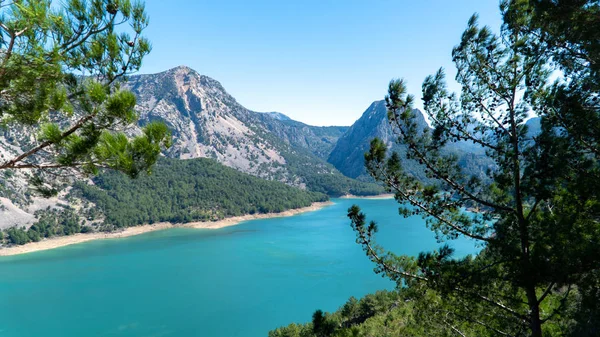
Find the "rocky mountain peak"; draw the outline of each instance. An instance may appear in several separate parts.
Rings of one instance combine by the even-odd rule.
[[[184,159],[203,157],[213,158],[228,166],[260,176],[267,175],[265,167],[274,164],[282,165],[286,162],[280,154],[250,126],[251,112],[243,107],[230,95],[226,91],[219,82],[207,76],[202,75],[187,66],[180,66],[157,74],[132,76],[127,85],[138,98],[137,109],[140,115],[140,124],[156,120],[164,122],[173,130],[174,144],[167,154],[172,157]]]
[[[202,89],[207,92],[219,92],[223,95],[229,95],[219,81],[199,73],[193,69],[186,66],[179,66],[163,72],[168,76],[172,78],[181,95],[190,89]],[[230,96],[232,100],[234,98]]]
[[[282,113],[278,112],[265,112],[264,114],[268,116],[277,120],[284,121],[291,121],[292,119],[288,116]]]
[[[346,175],[350,177],[355,178],[366,175],[366,171],[364,165],[364,153],[368,151],[370,142],[373,138],[378,138],[384,141],[391,148],[395,143],[396,136],[392,130],[388,122],[386,105],[384,99],[371,103],[361,116],[338,141],[329,156],[328,161]],[[428,127],[421,110],[415,109],[416,120],[418,127],[423,128]]]
[[[365,111],[361,117],[339,139],[327,160],[346,175],[353,178],[369,179],[364,164],[364,153],[370,149],[370,143],[373,138],[379,138],[386,144],[390,150],[398,152],[403,160],[403,168],[420,180],[424,181],[428,179],[422,167],[413,160],[405,160],[406,156],[407,146],[396,142],[398,136],[390,125],[388,119],[385,101],[374,101]],[[449,144],[442,150],[447,153],[451,153],[459,157],[459,165],[465,168],[465,173],[476,176],[480,175],[493,165],[480,146],[471,142],[463,141]],[[425,118],[424,114],[418,109],[413,109],[418,130],[431,129]]]

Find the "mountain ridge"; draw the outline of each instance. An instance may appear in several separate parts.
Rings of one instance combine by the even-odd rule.
[[[299,188],[335,196],[346,194],[375,194],[383,192],[380,187],[355,181],[346,177],[324,160],[347,127],[329,127],[311,126],[291,119],[275,118],[270,114],[251,111],[240,104],[225,89],[220,82],[183,65],[154,74],[133,75],[121,86],[135,93],[137,100],[136,111],[139,115],[139,127],[155,120],[165,122],[173,132],[173,146],[164,152],[165,156],[178,159],[211,158],[224,165],[266,180],[275,180]],[[19,220],[10,223],[0,222],[0,228],[14,225],[29,226],[35,219],[35,213],[44,209],[59,211],[65,207],[94,208],[88,201],[71,199],[69,183],[63,184],[64,191],[56,198],[46,199],[36,197],[28,187],[26,173],[5,171],[0,178],[3,184],[0,188],[0,217]],[[34,134],[11,128],[0,133],[0,155],[4,158],[13,157],[35,142]],[[131,128],[126,131],[132,135],[139,132],[140,128]]]
[[[389,150],[398,152],[403,161],[403,167],[418,180],[424,181],[428,180],[423,167],[413,160],[406,159],[407,145],[397,143],[397,137],[389,123],[384,99],[372,103],[361,116],[339,139],[327,160],[348,177],[365,181],[372,181],[366,170],[364,163],[364,153],[369,151],[371,139],[380,138],[387,146]],[[459,165],[465,169],[465,173],[476,176],[484,177],[483,172],[492,167],[493,163],[487,157],[483,148],[471,142],[463,141],[449,144],[443,151],[457,155],[459,159]],[[431,129],[423,113],[418,109],[413,109],[416,124],[418,129]]]

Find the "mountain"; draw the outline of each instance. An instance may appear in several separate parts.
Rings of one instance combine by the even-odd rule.
[[[265,121],[265,127],[271,132],[292,146],[301,148],[309,151],[321,159],[326,160],[339,139],[350,127],[344,126],[312,126],[290,119],[288,120],[281,120],[277,123]]]
[[[255,117],[252,112],[243,107],[231,96],[227,93],[220,83],[206,76],[200,75],[188,67],[181,66],[158,74],[132,76],[126,85],[137,97],[137,108],[141,125],[151,121],[159,120],[167,124],[173,133],[174,139],[173,147],[165,154],[173,158],[186,159],[203,157],[212,158],[226,165],[257,176],[266,176],[280,170],[286,162],[261,128],[256,126],[259,117]]]
[[[140,118],[140,126],[155,120],[163,121],[173,130],[174,144],[164,155],[176,159],[211,158],[222,164],[264,179],[280,181],[292,186],[336,196],[347,194],[376,194],[383,191],[378,185],[361,183],[346,177],[325,160],[341,135],[346,131],[348,127],[317,127],[295,121],[280,113],[261,113],[248,110],[237,102],[217,80],[201,75],[187,67],[181,66],[161,73],[133,76],[123,86],[132,90],[138,100],[137,110]],[[73,200],[69,198],[71,188],[68,184],[62,186],[61,192],[57,197],[48,199],[35,196],[29,185],[30,176],[28,171],[3,170],[0,174],[0,229],[16,225],[30,225],[35,219],[35,214],[48,210],[59,210],[73,206]],[[37,142],[32,130],[15,127],[0,129],[0,159],[14,157]]]
[[[200,157],[211,157],[226,165],[248,173],[260,176],[268,176],[279,170],[286,162],[281,153],[293,149],[307,151],[321,158],[326,158],[339,137],[346,131],[347,127],[325,127],[311,126],[295,121],[283,114],[276,112],[258,113],[245,108],[229,95],[219,82],[184,66],[180,66],[158,74],[132,76],[126,86],[135,93],[138,99],[138,110],[142,124],[155,120],[163,121],[174,131],[175,143],[168,155],[175,158],[185,159]]]
[[[311,126],[292,119],[286,115],[276,112],[269,112],[264,114],[281,122],[282,123],[271,123],[265,120],[265,125],[272,132],[292,145],[307,149],[320,158],[326,160],[330,153],[333,149],[338,140],[349,128],[348,126]]]
[[[373,102],[356,122],[340,138],[328,157],[328,161],[344,174],[349,177],[369,182],[372,178],[368,174],[364,166],[364,153],[369,151],[371,140],[376,137],[384,141],[392,151],[396,151],[400,154],[401,158],[405,158],[407,146],[396,143],[397,136],[393,133],[387,117],[387,111],[384,100]],[[482,176],[485,171],[492,164],[481,147],[469,142],[457,142],[449,145],[446,150],[455,153],[459,158],[459,164],[470,174]],[[403,164],[405,169],[418,179],[423,180],[427,179],[422,168],[417,162],[410,160],[405,160]],[[420,110],[415,109],[416,122],[419,129],[430,128]]]
[[[263,114],[267,115],[272,118],[282,121],[288,121],[292,120],[291,118],[286,115],[282,113],[276,112],[266,112]]]
[[[157,120],[165,123],[173,130],[174,144],[165,154],[171,158],[186,159],[205,157],[212,158],[225,165],[261,178],[281,181],[290,185],[326,193],[335,196],[348,193],[376,193],[376,186],[362,185],[347,178],[325,160],[339,137],[347,130],[343,127],[317,127],[284,118],[279,114],[254,112],[242,106],[228,93],[219,82],[184,66],[180,66],[158,74],[132,76],[125,85],[138,97],[137,110],[140,116],[140,125]]]
[[[220,83],[185,66],[181,66],[160,73],[133,76],[123,85],[136,95],[140,127],[152,121],[162,121],[171,128],[173,135],[173,146],[163,154],[168,158],[171,167],[178,167],[177,177],[185,181],[196,178],[186,175],[199,175],[198,167],[210,168],[211,172],[221,172],[231,177],[231,181],[245,181],[250,183],[237,186],[243,189],[261,188],[253,193],[236,193],[236,198],[242,197],[249,204],[241,211],[268,211],[288,208],[327,196],[340,196],[345,194],[370,195],[382,193],[383,189],[375,184],[362,182],[346,177],[325,160],[341,135],[347,131],[347,127],[322,127],[306,125],[279,113],[259,113],[245,108],[229,95]],[[95,219],[109,219],[116,224],[119,209],[126,210],[118,201],[110,198],[112,185],[103,183],[107,175],[83,182],[65,181],[58,196],[48,199],[36,196],[28,184],[28,172],[7,170],[0,172],[0,229],[16,226],[28,228],[34,223],[41,221],[66,225],[57,229],[62,234],[76,233],[81,223],[100,228],[96,220],[90,220],[88,214],[93,214]],[[36,142],[34,135],[16,128],[5,128],[0,132],[0,158],[12,158]],[[230,194],[218,190],[218,181],[213,179],[212,187],[203,191],[214,196],[212,210],[220,208],[224,215],[239,214],[242,201],[226,202],[221,198]],[[202,205],[187,204],[186,209],[178,210],[163,202],[160,214],[145,219],[166,219],[170,216],[193,219],[198,218],[190,210],[202,210]],[[138,186],[129,203],[133,205],[149,204],[155,189],[149,184]],[[249,180],[237,175],[224,165],[259,178],[272,181],[265,185],[260,179]],[[118,208],[97,207],[101,202]],[[177,194],[176,199],[180,201],[186,198]],[[134,128],[128,131],[133,134],[140,131]],[[201,184],[199,179],[192,184],[197,187]],[[19,231],[22,240],[29,240]],[[182,160],[190,164],[176,164]],[[206,201],[201,195],[197,200]],[[200,159],[202,164],[193,164]],[[128,216],[136,212],[132,210]]]
[[[364,153],[369,151],[371,140],[377,137],[384,141],[389,147],[403,155],[406,151],[406,147],[395,143],[397,136],[393,133],[387,118],[387,111],[384,100],[373,102],[362,115],[339,139],[336,145],[328,157],[328,161],[344,174],[350,178],[368,179],[366,170],[364,166]],[[416,110],[417,123],[419,128],[427,127],[427,123],[420,111]],[[419,177],[423,174],[416,167],[413,173]]]

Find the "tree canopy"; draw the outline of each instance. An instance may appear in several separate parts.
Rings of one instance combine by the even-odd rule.
[[[134,136],[124,132],[136,123],[137,117],[134,108],[136,100],[133,94],[118,85],[128,75],[140,69],[143,57],[151,51],[150,43],[142,34],[149,21],[142,3],[125,0],[71,0],[55,4],[50,0],[0,1],[0,123],[6,130],[23,134],[31,134],[34,138],[13,144],[21,148],[21,152],[0,162],[0,169],[32,169],[44,172],[68,169],[88,173],[96,173],[98,169],[104,167],[122,171],[133,177],[150,168],[158,158],[161,148],[170,145],[169,131],[164,124],[150,123]]]
[[[291,209],[309,206],[314,202],[329,200],[327,196],[320,193],[301,190],[276,181],[267,181],[235,170],[220,164],[210,159],[199,158],[187,160],[162,159],[158,162],[152,175],[142,176],[135,180],[129,179],[122,173],[114,172],[103,173],[94,178],[95,185],[88,185],[82,182],[75,183],[73,193],[93,202],[105,218],[105,224],[115,227],[125,227],[160,222],[184,223],[194,221],[210,221],[222,219],[226,217],[263,213],[276,213]]]
[[[12,228],[5,230],[7,243],[20,245],[45,238],[95,231],[111,231],[127,227],[161,222],[184,223],[195,221],[214,221],[229,217],[251,214],[277,213],[292,209],[310,206],[313,203],[327,201],[328,197],[321,193],[302,190],[276,181],[269,181],[236,171],[211,159],[202,158],[183,160],[162,158],[155,164],[152,175],[142,175],[135,179],[131,179],[121,172],[111,171],[103,172],[92,178],[94,185],[80,180],[73,185],[66,199],[77,200],[76,207],[68,205],[36,212],[37,221],[29,228]],[[1,237],[4,233],[0,230],[0,244],[4,241]]]
[[[449,92],[443,69],[425,79],[422,88],[424,108],[433,130],[418,128],[413,111],[414,96],[408,94],[403,80],[391,80],[386,98],[389,119],[400,143],[408,146],[405,158],[419,162],[432,182],[416,181],[404,168],[404,158],[396,153],[389,154],[383,141],[374,139],[365,158],[368,172],[396,195],[402,216],[421,215],[441,241],[450,241],[459,236],[471,238],[481,245],[482,253],[457,260],[448,244],[433,252],[424,252],[417,257],[399,256],[385,250],[375,242],[377,224],[368,221],[358,207],[350,208],[349,215],[358,241],[377,266],[376,271],[396,281],[399,287],[424,287],[445,295],[446,301],[433,311],[448,327],[479,326],[488,334],[512,336],[525,335],[537,336],[569,333],[580,336],[597,334],[598,307],[600,252],[600,203],[598,197],[600,177],[598,130],[600,114],[598,95],[598,33],[600,29],[598,1],[576,1],[570,2],[513,0],[500,2],[504,22],[498,36],[480,23],[474,14],[452,55],[457,70],[456,80],[461,86],[460,94]],[[443,151],[446,145],[460,141],[469,141],[484,148],[495,166],[487,172],[488,179],[469,176],[458,166],[456,157]],[[532,136],[524,122],[532,115],[541,117],[541,132]],[[478,210],[476,215],[466,213],[465,209]]]

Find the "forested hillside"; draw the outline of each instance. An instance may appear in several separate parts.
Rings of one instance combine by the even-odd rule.
[[[105,217],[105,224],[116,227],[124,227],[165,221],[179,223],[201,220],[217,220],[227,217],[247,214],[281,212],[288,209],[304,207],[314,202],[328,200],[327,196],[320,193],[304,191],[275,181],[266,181],[221,165],[213,160],[200,158],[191,160],[164,159],[159,162],[151,175],[132,180],[119,173],[109,172],[100,175],[94,179],[95,186],[80,182],[75,185],[72,193],[80,196],[96,204]]]
[[[57,208],[37,212],[38,220],[28,229],[15,227],[6,230],[0,237],[0,242],[4,240],[8,243],[19,244],[40,240],[45,237],[69,235],[81,232],[100,231],[111,231],[119,228],[161,222],[184,223],[194,221],[212,221],[234,216],[249,214],[281,212],[290,209],[305,207],[315,202],[329,200],[326,194],[302,190],[276,181],[267,181],[224,166],[211,159],[198,158],[189,160],[161,159],[154,168],[152,175],[143,175],[134,180],[121,173],[113,171],[104,172],[93,179],[94,186],[82,181],[75,183],[68,197],[71,200],[84,200],[83,205],[77,209],[66,204]]]

